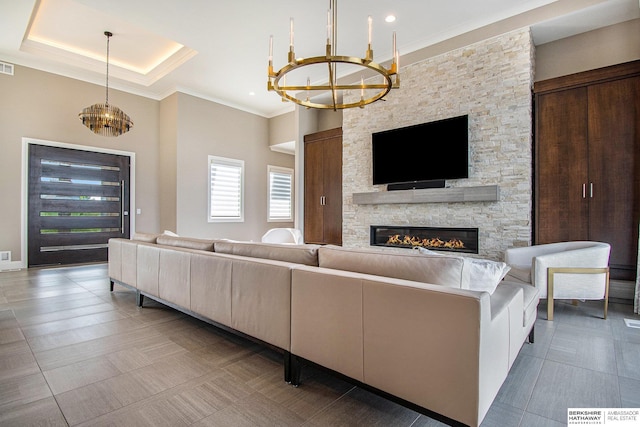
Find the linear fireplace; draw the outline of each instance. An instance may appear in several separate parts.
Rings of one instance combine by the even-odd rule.
[[[370,244],[373,246],[384,246],[389,247],[412,248],[420,246],[432,250],[447,251],[478,254],[478,228],[454,228],[432,227],[398,226],[370,226]]]

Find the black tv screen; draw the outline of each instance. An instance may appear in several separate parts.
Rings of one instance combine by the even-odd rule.
[[[372,133],[373,185],[452,179],[468,178],[468,115],[464,115],[431,122],[400,128]]]

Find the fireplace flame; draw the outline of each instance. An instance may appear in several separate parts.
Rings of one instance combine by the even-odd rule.
[[[404,236],[397,234],[390,237],[387,241],[386,245],[418,246],[429,248],[465,249],[464,241],[454,238],[447,241],[443,241],[438,237],[421,239],[415,236],[404,235]]]

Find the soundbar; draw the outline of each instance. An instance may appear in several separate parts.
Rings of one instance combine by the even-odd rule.
[[[403,183],[393,184],[387,184],[387,191],[404,190],[418,189],[435,188],[445,188],[445,180],[429,180],[427,181],[419,181]]]

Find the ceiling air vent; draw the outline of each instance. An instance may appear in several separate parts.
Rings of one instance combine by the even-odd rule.
[[[12,64],[1,62],[0,63],[0,74],[3,74],[14,75],[14,65]]]

